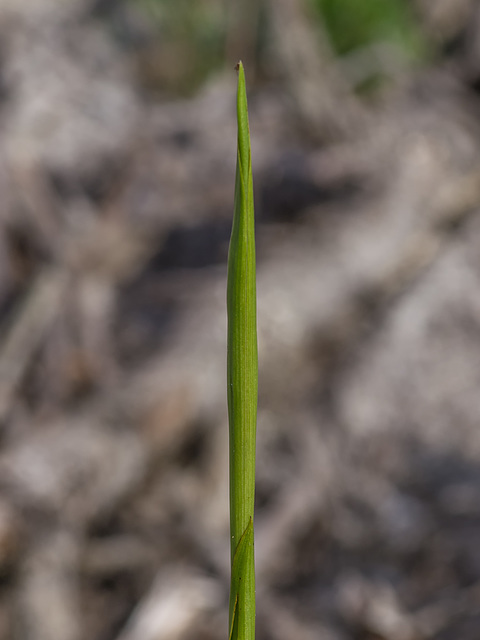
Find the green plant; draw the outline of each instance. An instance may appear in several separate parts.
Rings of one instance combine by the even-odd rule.
[[[345,55],[355,50],[372,44],[376,42],[388,42],[394,44],[408,56],[414,59],[422,56],[424,52],[422,38],[419,26],[415,21],[408,5],[404,0],[313,0],[314,5],[320,12],[335,51],[340,55]]]
[[[150,89],[157,90],[170,95],[192,95],[211,74],[224,65],[226,21],[224,3],[219,0],[146,0],[127,0],[148,19],[151,39],[142,45],[138,62],[143,80]]]
[[[255,579],[253,519],[254,515],[255,465],[258,371],[256,319],[256,280],[253,188],[249,129],[244,67],[240,61],[237,66],[238,74],[237,107],[238,135],[233,224],[228,257],[227,298],[228,331],[227,336],[227,387],[229,427],[230,476],[231,585],[229,607],[229,640],[255,640]]]
[[[351,84],[358,91],[364,94],[373,94],[389,80],[427,60],[433,53],[429,43],[408,3],[403,0],[310,0],[320,19],[320,23],[327,35],[333,50],[341,62],[340,66]]]

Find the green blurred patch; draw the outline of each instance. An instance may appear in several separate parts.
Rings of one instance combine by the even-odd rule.
[[[363,48],[380,43],[392,45],[406,58],[412,61],[423,60],[427,55],[427,44],[420,28],[406,0],[311,0],[322,18],[333,48],[338,55],[343,56]]]
[[[145,82],[152,88],[176,94],[190,94],[202,83],[212,70],[219,68],[223,62],[225,31],[225,10],[222,2],[215,0],[129,0],[144,12],[149,20],[155,36],[149,46],[145,48],[140,57],[141,73]]]

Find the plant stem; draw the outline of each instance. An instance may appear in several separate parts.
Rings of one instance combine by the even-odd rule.
[[[228,331],[227,346],[227,367],[230,467],[231,584],[229,610],[229,640],[255,640],[255,579],[253,530],[255,479],[255,462],[258,374],[256,318],[256,282],[253,189],[249,129],[244,69],[241,62],[237,65],[238,73],[237,110],[238,128],[238,143],[233,224],[228,257],[227,298]]]

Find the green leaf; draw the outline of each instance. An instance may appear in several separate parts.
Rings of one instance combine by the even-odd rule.
[[[253,551],[254,543],[254,532],[252,519],[250,519],[248,526],[242,536],[235,552],[232,564],[232,569],[230,599],[229,609],[230,611],[230,627],[229,640],[233,640],[233,638],[249,638],[254,636],[242,635],[240,630],[244,629],[249,626],[251,619],[253,622],[253,631],[254,633],[255,610],[255,601],[253,597],[253,612],[252,609],[252,600],[250,597],[249,591],[252,580],[254,585],[254,555]]]
[[[255,630],[255,591],[253,525],[255,485],[255,461],[258,373],[256,317],[256,277],[253,190],[249,128],[244,69],[241,61],[238,66],[237,116],[238,124],[238,142],[233,224],[228,257],[227,298],[228,331],[227,342],[227,376],[230,454],[230,515],[232,576],[230,602],[230,640],[254,640]]]

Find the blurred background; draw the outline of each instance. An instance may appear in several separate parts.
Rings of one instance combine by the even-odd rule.
[[[256,531],[258,640],[479,640],[480,627],[480,3],[469,0],[0,0],[0,640],[220,640],[226,638],[229,577],[225,308],[226,259],[231,222],[236,151],[235,64],[241,57],[247,72],[256,202],[260,370]]]

